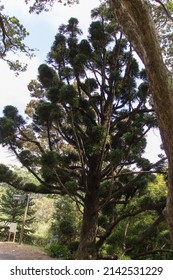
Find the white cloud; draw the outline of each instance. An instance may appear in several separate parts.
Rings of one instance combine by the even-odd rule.
[[[72,5],[71,7],[60,5],[62,4],[57,3],[54,7],[51,12],[51,16],[52,20],[50,22],[49,20],[50,19],[46,17],[46,20],[48,20],[50,24],[52,24],[52,27],[57,30],[58,26],[63,23],[66,23],[70,17],[75,17],[79,20],[79,24],[82,30],[86,31],[88,28],[91,21],[91,16],[90,18],[91,10],[94,8],[99,6],[100,5],[100,1],[99,0],[87,1],[87,5],[86,2],[86,0],[80,0],[80,3],[76,5]]]
[[[158,154],[163,154],[165,155],[164,151],[160,149],[160,146],[162,142],[161,139],[160,134],[158,129],[152,129],[147,135],[147,145],[144,156],[149,159],[152,163],[159,161]]]
[[[29,90],[28,92],[27,86],[31,79],[35,79],[37,75],[37,70],[40,63],[38,59],[36,58],[30,59],[25,57],[25,58],[21,56],[20,59],[25,62],[28,63],[28,69],[25,73],[21,73],[16,77],[13,71],[11,71],[5,61],[0,60],[1,76],[0,91],[1,89],[0,110],[0,116],[2,113],[2,111],[5,105],[12,105],[18,107],[22,114],[24,110],[26,106],[26,105],[30,99]]]
[[[28,63],[28,70],[25,72],[16,77],[13,71],[10,70],[8,66],[4,61],[0,60],[1,75],[0,92],[1,90],[0,107],[0,116],[2,116],[2,112],[4,107],[7,105],[12,105],[18,108],[20,114],[23,114],[25,110],[26,106],[30,99],[30,95],[27,86],[31,79],[35,79],[37,75],[37,69],[40,63],[40,61],[36,58],[31,59],[21,56],[21,62],[22,60],[27,63]],[[16,157],[5,148],[4,148],[0,146],[0,163],[2,163],[10,165],[19,165],[19,163],[16,159]]]
[[[21,166],[21,165],[14,155],[7,150],[8,149],[1,146],[0,147],[0,164],[10,165],[17,166]]]

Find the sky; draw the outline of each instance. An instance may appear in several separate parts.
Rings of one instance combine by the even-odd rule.
[[[29,14],[29,6],[24,3],[24,0],[0,0],[0,4],[5,5],[5,13],[11,16],[16,16],[24,26],[30,34],[25,41],[30,48],[39,49],[35,51],[35,57],[30,59],[23,55],[21,53],[18,58],[21,61],[27,62],[28,66],[28,70],[16,77],[13,71],[10,70],[6,62],[0,60],[0,67],[1,71],[0,82],[0,115],[1,117],[4,106],[9,105],[16,106],[21,114],[23,114],[26,106],[30,99],[30,97],[27,86],[32,79],[36,79],[37,75],[37,70],[40,64],[45,62],[46,56],[49,51],[58,30],[59,25],[67,23],[70,17],[74,17],[78,18],[80,27],[86,35],[91,20],[90,15],[91,8],[92,9],[99,6],[100,2],[99,0],[88,1],[86,6],[86,0],[80,0],[80,5],[64,6],[58,2],[49,12],[44,12],[39,15]],[[154,130],[147,135],[148,143],[146,151],[146,155],[153,163],[158,159],[157,154],[160,153],[159,146],[160,148],[160,136],[158,131]],[[4,148],[0,147],[0,163],[9,164],[13,165],[17,164],[15,157]]]

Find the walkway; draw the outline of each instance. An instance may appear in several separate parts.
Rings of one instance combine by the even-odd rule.
[[[0,242],[0,260],[51,260],[52,258],[46,255],[43,251],[36,247],[27,245],[19,245],[18,243],[8,242]]]

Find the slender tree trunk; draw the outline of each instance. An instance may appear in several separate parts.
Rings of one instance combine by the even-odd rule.
[[[167,203],[165,211],[165,216],[166,216],[170,232],[171,239],[173,243],[173,92],[170,75],[163,61],[159,42],[149,6],[146,0],[110,0],[110,3],[117,19],[121,26],[124,33],[132,44],[145,66],[148,76],[155,109],[157,115],[158,123],[165,151],[168,158],[169,177],[168,190]]]

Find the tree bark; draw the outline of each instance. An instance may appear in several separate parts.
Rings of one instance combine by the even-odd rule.
[[[97,159],[94,159],[91,163],[90,170],[88,173],[87,184],[87,188],[84,203],[84,211],[82,224],[80,237],[80,241],[77,254],[77,258],[80,259],[97,259],[96,239],[98,227],[98,214],[99,192],[99,180],[97,170],[97,163],[98,165]]]
[[[133,46],[146,68],[147,73],[150,85],[150,87],[154,103],[154,106],[157,117],[159,127],[164,149],[168,159],[168,173],[169,177],[168,188],[167,203],[165,211],[165,215],[168,223],[171,239],[173,243],[173,92],[170,75],[163,61],[160,45],[148,3],[146,0],[110,0],[110,4],[115,15],[124,33]]]
[[[96,246],[96,239],[98,224],[98,214],[96,210],[95,212],[95,206],[97,202],[93,191],[90,195],[86,195],[85,200],[85,205],[84,210],[83,221],[81,231],[80,242],[77,254],[77,258],[80,259],[94,259],[97,257]]]

